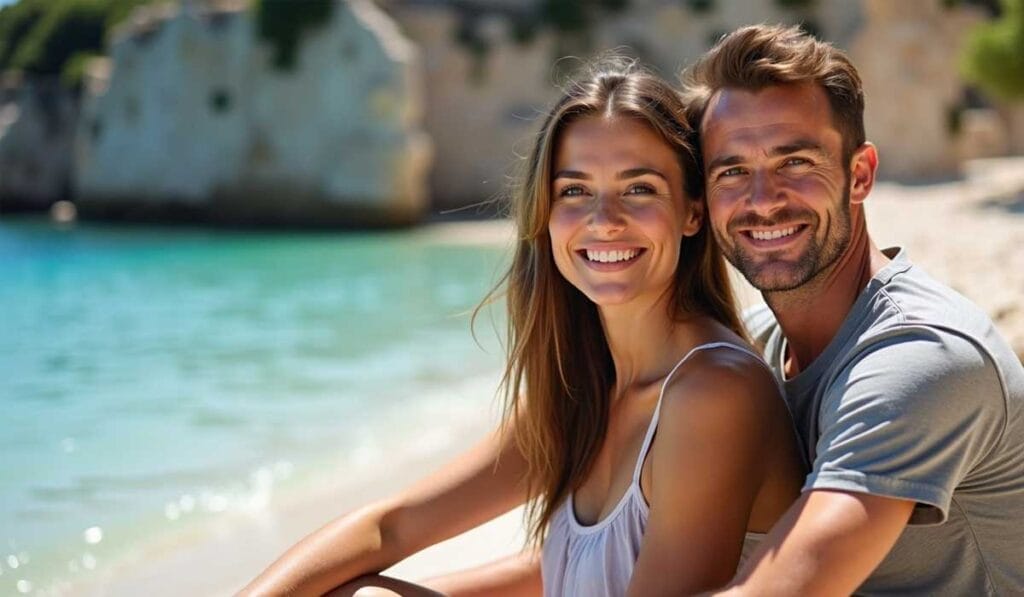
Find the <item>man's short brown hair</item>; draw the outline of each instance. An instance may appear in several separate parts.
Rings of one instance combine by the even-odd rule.
[[[777,85],[811,83],[822,86],[829,100],[834,125],[843,138],[843,161],[849,163],[853,152],[866,141],[863,122],[864,100],[861,80],[855,68],[845,53],[829,44],[818,40],[796,26],[762,25],[744,27],[725,35],[703,56],[682,74],[683,92],[686,97],[692,126],[698,131],[708,104],[714,93],[726,87],[754,91]]]

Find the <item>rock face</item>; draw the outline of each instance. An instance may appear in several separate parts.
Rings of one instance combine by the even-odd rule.
[[[32,78],[24,80],[7,80],[0,87],[0,211],[44,210],[57,200],[67,199],[69,194],[73,133],[78,113],[77,99],[55,79]]]
[[[195,218],[245,224],[338,225],[391,225],[415,222],[426,207],[426,177],[431,158],[430,143],[418,125],[421,119],[420,75],[416,51],[383,12],[367,0],[336,0],[329,22],[304,34],[292,68],[284,71],[272,65],[272,49],[258,38],[255,21],[245,2],[221,3],[217,9],[199,8],[188,2],[183,8],[158,8],[166,14],[140,13],[115,36],[110,49],[110,77],[94,76],[89,80],[77,137],[74,182],[80,210],[85,214],[138,219]]]
[[[674,78],[681,69],[695,60],[723,34],[748,23],[807,23],[823,37],[850,53],[864,81],[867,96],[866,117],[867,137],[880,147],[883,177],[915,180],[956,176],[964,158],[1019,152],[1024,140],[1024,117],[1006,108],[1007,132],[1001,136],[967,130],[968,141],[960,140],[950,125],[953,112],[963,101],[964,86],[956,67],[960,45],[971,25],[985,18],[980,11],[962,7],[945,9],[938,0],[817,0],[803,3],[753,2],[746,0],[631,0],[623,11],[596,19],[586,34],[592,49],[605,50],[617,48],[634,55],[666,78]],[[558,73],[571,69],[578,59],[555,60],[564,55],[585,56],[588,52],[565,46],[547,27],[528,40],[516,42],[512,15],[537,2],[503,0],[380,0],[422,50],[427,77],[426,128],[435,143],[438,158],[430,181],[434,205],[447,208],[476,203],[500,193],[519,156],[527,154],[540,117],[557,93]],[[477,57],[464,41],[468,34],[484,49]]]
[[[540,0],[378,0],[390,17],[369,0],[336,0],[330,21],[303,34],[293,71],[272,67],[272,48],[258,38],[250,0],[183,0],[184,9],[166,5],[141,12],[114,37],[107,66],[96,65],[80,110],[73,103],[40,101],[37,91],[0,92],[0,210],[16,205],[45,206],[64,195],[70,179],[82,212],[116,217],[217,219],[232,223],[337,224],[392,224],[416,221],[426,209],[428,195],[435,211],[474,205],[502,195],[532,143],[540,115],[554,99],[565,74],[581,62],[565,55],[586,56],[581,39],[594,49],[622,48],[670,80],[725,32],[752,22],[803,22],[851,53],[865,83],[867,136],[880,147],[882,176],[901,180],[954,176],[965,158],[1024,151],[1024,107],[1000,106],[998,113],[964,113],[964,88],[954,65],[965,31],[983,16],[966,8],[943,9],[939,0],[816,0],[804,2],[729,0],[631,0],[621,12],[600,14],[577,39],[536,23],[526,36],[517,20]],[[77,120],[73,176],[67,138],[50,130],[54,121],[71,128]]]
[[[527,154],[546,108],[555,100],[566,75],[581,64],[581,59],[564,56],[586,56],[588,52],[564,43],[550,27],[539,27],[530,38],[516,40],[514,17],[538,2],[534,0],[381,0],[383,5],[422,50],[426,75],[426,128],[435,144],[437,157],[429,184],[434,205],[439,208],[473,205],[500,195],[521,164],[517,158]],[[743,25],[762,22],[798,22],[806,18],[815,22],[824,37],[845,45],[861,23],[861,3],[847,0],[817,0],[800,9],[785,9],[775,1],[715,0],[707,11],[692,8],[698,3],[681,0],[631,0],[622,12],[604,14],[588,31],[590,47],[597,50],[619,49],[636,57],[669,80],[711,46],[721,34]],[[464,40],[468,35],[486,48],[477,56]]]
[[[556,54],[553,35],[543,31],[528,44],[516,44],[508,38],[508,21],[496,16],[485,17],[470,26],[479,29],[478,34],[487,38],[490,46],[486,54],[478,57],[457,42],[460,17],[450,6],[422,4],[390,7],[405,32],[421,47],[426,75],[425,127],[438,153],[430,178],[430,191],[435,211],[472,206],[500,196],[507,187],[507,176],[516,169],[516,155],[528,154],[530,136],[537,127],[536,117],[556,96],[557,91],[552,78],[552,63]],[[474,213],[471,207],[463,213]]]
[[[983,19],[982,14],[963,9],[945,9],[935,0],[905,0],[898,2],[883,0],[864,0],[866,23],[851,46],[851,56],[862,77],[866,99],[865,122],[868,138],[880,148],[880,176],[899,179],[942,178],[959,174],[962,148],[951,121],[963,95],[964,86],[956,67],[961,47],[971,26]],[[990,153],[983,147],[970,150],[975,155]]]

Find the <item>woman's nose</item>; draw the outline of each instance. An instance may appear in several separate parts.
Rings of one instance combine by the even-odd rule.
[[[588,222],[588,228],[592,231],[607,234],[613,234],[622,230],[625,226],[625,217],[618,197],[604,194],[600,194],[595,198]]]

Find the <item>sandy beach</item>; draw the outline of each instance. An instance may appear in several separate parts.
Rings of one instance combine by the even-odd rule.
[[[233,593],[289,545],[338,514],[385,495],[423,475],[475,441],[493,427],[496,418],[493,412],[467,413],[423,424],[450,427],[455,440],[423,450],[397,446],[392,459],[357,471],[338,471],[299,493],[277,495],[259,515],[240,515],[140,548],[132,558],[111,569],[102,581],[78,593],[86,595],[227,595]],[[869,227],[879,246],[903,245],[913,260],[985,308],[1020,355],[1024,355],[1024,236],[1024,158],[971,162],[962,181],[914,186],[879,183],[867,202]],[[517,510],[469,533],[432,548],[392,568],[389,573],[411,580],[483,562],[518,550],[522,543],[521,512]],[[453,243],[509,243],[512,230],[506,221],[444,223],[423,227],[421,234],[435,235]],[[744,304],[757,300],[757,293],[746,287],[740,293]]]
[[[398,447],[386,463],[370,463],[356,470],[344,470],[287,493],[275,495],[268,508],[257,513],[231,514],[201,528],[191,528],[141,546],[135,553],[110,567],[101,578],[87,586],[76,588],[74,594],[94,596],[146,595],[153,597],[189,595],[198,596],[220,596],[233,594],[285,549],[335,516],[393,492],[431,471],[483,437],[497,422],[495,414],[458,412],[456,419],[445,418],[434,425],[448,425],[446,436],[459,439],[447,443],[430,445],[423,449]],[[521,511],[517,509],[475,530],[424,551],[390,569],[387,573],[406,579],[422,579],[442,572],[482,563],[496,557],[518,551],[524,540],[521,525]]]
[[[933,185],[906,186],[883,182],[877,185],[866,203],[870,233],[880,247],[902,245],[909,251],[910,258],[939,280],[948,284],[982,307],[990,316],[1021,358],[1024,359],[1024,219],[1024,157],[968,161],[963,180]]]

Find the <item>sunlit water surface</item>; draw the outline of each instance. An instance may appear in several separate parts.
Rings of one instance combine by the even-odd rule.
[[[142,539],[199,518],[263,508],[274,490],[316,473],[316,462],[326,456],[372,461],[383,448],[374,438],[423,421],[416,414],[490,406],[501,354],[489,322],[477,327],[485,351],[474,343],[465,311],[472,308],[493,282],[506,252],[498,246],[458,246],[419,232],[313,234],[258,233],[172,228],[83,225],[62,229],[40,220],[0,220],[0,524],[0,594],[35,594],[102,571],[106,563]]]

